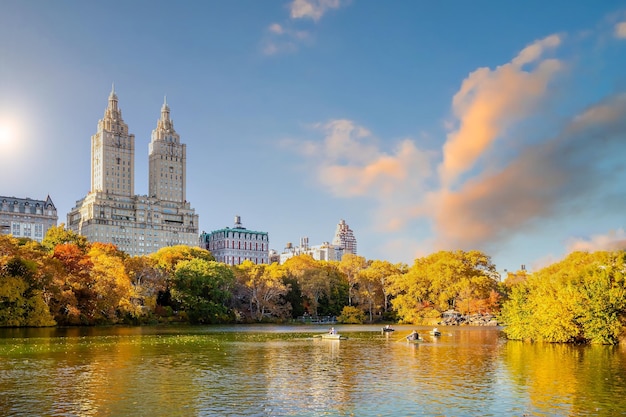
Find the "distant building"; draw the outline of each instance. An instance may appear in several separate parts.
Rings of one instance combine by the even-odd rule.
[[[268,233],[249,230],[243,227],[240,216],[235,216],[235,223],[233,228],[228,227],[208,233],[203,232],[200,236],[200,246],[210,251],[218,262],[220,262],[231,265],[238,265],[247,260],[249,260],[256,264],[269,264],[269,240]]]
[[[97,132],[91,138],[91,191],[67,214],[67,228],[84,236],[91,242],[113,243],[121,250],[131,255],[142,255],[154,252],[163,247],[177,245],[198,246],[198,216],[186,198],[186,145],[180,142],[180,135],[175,131],[173,122],[170,118],[170,108],[164,100],[156,129],[152,133],[149,149],[149,195],[134,195],[134,175],[135,135],[129,133],[127,124],[123,121],[117,95],[112,89],[104,116],[98,123]]]
[[[16,237],[26,237],[41,242],[49,228],[57,225],[58,218],[56,209],[49,195],[46,200],[35,200],[28,198],[21,198],[0,196],[0,234],[9,235]]]
[[[279,256],[279,263],[282,264],[292,257],[305,254],[311,256],[313,259],[323,261],[340,261],[345,251],[341,247],[325,242],[320,245],[309,246],[308,241],[308,237],[303,237],[300,241],[300,246],[293,246],[291,242],[288,242],[282,253]]]
[[[330,261],[340,261],[344,254],[350,253],[356,255],[357,242],[352,231],[342,218],[337,226],[334,238],[332,244],[324,241],[321,245],[310,246],[308,237],[300,238],[300,246],[293,246],[291,242],[288,242],[282,253],[279,256],[279,261],[281,265],[288,259],[292,257],[304,254],[311,255],[315,260]]]
[[[348,253],[356,255],[357,253],[357,242],[353,232],[343,219],[341,219],[336,228],[335,235],[332,244],[340,247],[344,249],[344,254],[348,254]]]

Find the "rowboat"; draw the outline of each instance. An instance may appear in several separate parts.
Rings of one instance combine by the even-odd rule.
[[[339,334],[332,334],[328,333],[330,334],[322,334],[321,337],[322,339],[335,340],[343,340],[348,338],[343,336],[342,336]]]
[[[390,327],[383,327],[382,330],[382,332],[393,332],[396,330]]]

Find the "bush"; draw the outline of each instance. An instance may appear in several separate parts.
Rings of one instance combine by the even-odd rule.
[[[338,322],[346,324],[363,324],[365,320],[365,313],[361,310],[355,307],[351,306],[345,306],[342,311],[341,315],[337,318]]]

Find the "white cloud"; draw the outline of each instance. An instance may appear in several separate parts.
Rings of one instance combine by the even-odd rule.
[[[284,29],[283,28],[280,24],[276,23],[272,23],[274,24],[271,24],[268,30],[269,30],[269,32],[279,35],[284,33]]]
[[[309,18],[317,22],[328,10],[340,8],[341,4],[341,0],[294,0],[290,6],[290,15],[292,19]]]

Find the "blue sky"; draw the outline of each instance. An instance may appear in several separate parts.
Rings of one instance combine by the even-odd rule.
[[[201,231],[231,226],[235,215],[241,215],[245,228],[269,232],[271,247],[279,251],[306,236],[312,245],[331,240],[340,218],[354,230],[361,256],[411,264],[415,258],[443,249],[481,249],[491,256],[499,271],[518,269],[523,263],[531,271],[565,256],[569,251],[625,248],[626,178],[626,6],[623,1],[581,2],[422,1],[332,0],[256,1],[111,1],[107,2],[4,0],[0,5],[0,195],[44,199],[49,194],[57,206],[61,223],[75,202],[90,191],[90,139],[103,115],[113,82],[128,130],[135,135],[136,193],[148,193],[148,145],[165,95],[178,133],[187,145],[187,198],[199,214]]]

